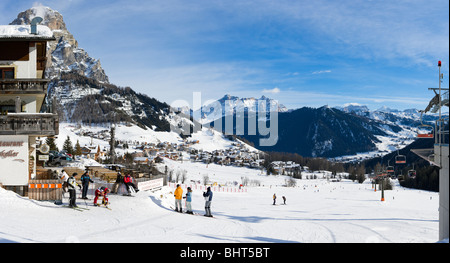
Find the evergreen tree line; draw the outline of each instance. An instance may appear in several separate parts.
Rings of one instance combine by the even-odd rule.
[[[69,136],[68,135],[66,139],[64,142],[62,150],[74,156],[80,156],[82,153],[81,147],[79,142],[78,139],[74,147],[73,144]],[[51,137],[47,137],[46,140],[46,144],[49,146],[50,150],[50,151],[54,151],[58,152],[60,151],[57,146],[55,142],[55,138]]]
[[[400,181],[400,185],[405,187],[425,190],[439,192],[439,168],[435,166],[423,166],[416,169],[416,176],[414,177],[405,176],[405,180]],[[402,174],[407,174],[407,168],[405,168]]]

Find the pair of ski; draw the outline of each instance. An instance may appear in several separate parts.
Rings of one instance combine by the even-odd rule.
[[[103,207],[109,210],[113,210],[111,208],[104,204],[97,204],[93,206]]]
[[[201,216],[208,217],[208,216],[202,215],[198,213],[192,212],[194,213],[190,213],[182,212],[180,213],[182,214],[188,214],[192,215]],[[178,213],[179,213],[181,212],[178,211],[171,207],[172,209],[173,210]],[[213,216],[209,216],[209,217],[213,218]]]
[[[80,206],[74,207],[72,207],[67,205],[63,205],[63,207],[65,207],[78,211],[82,212],[87,210],[91,210],[89,208],[79,207]],[[107,206],[102,204],[103,205],[96,205],[99,207],[103,207],[109,210],[113,210],[111,208]]]

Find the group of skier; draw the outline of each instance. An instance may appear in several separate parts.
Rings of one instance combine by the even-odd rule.
[[[89,184],[94,182],[90,177],[87,169],[80,178],[81,182],[81,185],[77,183],[76,176],[79,174],[74,173],[70,176],[63,169],[59,177],[63,182],[63,191],[66,192],[66,188],[69,193],[69,203],[68,207],[73,208],[78,207],[76,203],[76,188],[78,187],[81,191],[81,199],[88,199],[87,195],[89,187]],[[186,194],[183,198],[183,191],[180,185],[178,185],[174,193],[175,201],[175,211],[182,212],[182,199],[186,199],[186,213],[193,214],[192,205],[192,189],[188,186]],[[129,195],[132,187],[137,193],[139,190],[133,182],[131,177],[128,173],[123,177],[120,171],[118,172],[116,180],[112,188],[113,193],[117,193],[119,185],[122,183],[126,186],[126,188]],[[109,200],[108,195],[112,191],[105,186],[101,186],[94,191],[95,196],[93,202],[95,206],[99,206],[98,201],[99,197],[103,197],[102,204],[108,208]],[[213,217],[211,213],[211,204],[213,196],[213,192],[211,191],[211,187],[208,187],[206,192],[202,192],[205,199],[205,217]]]
[[[179,184],[178,183],[177,187],[174,192],[175,202],[175,211],[182,213],[182,199],[186,199],[186,213],[191,214],[193,214],[192,207],[192,189],[189,187],[187,187],[187,192],[185,196],[183,198],[183,190]],[[205,216],[208,217],[213,217],[211,213],[211,204],[213,196],[213,192],[212,192],[210,187],[208,187],[206,192],[203,192],[203,196],[205,199]]]
[[[276,205],[276,200],[277,198],[275,192],[273,195],[273,205]],[[284,203],[282,204],[286,205],[286,198],[287,197],[283,196],[282,197]]]
[[[89,187],[89,183],[95,182],[90,178],[87,168],[81,177],[81,185],[77,183],[76,177],[79,173],[73,173],[70,177],[65,170],[62,170],[58,177],[63,181],[63,192],[69,191],[69,203],[68,207],[73,208],[79,207],[76,204],[76,188],[78,187],[82,192],[81,199],[88,199],[87,194]],[[131,186],[137,193],[139,190],[133,182],[131,177],[128,173],[124,178],[119,171],[118,173],[116,183],[112,186],[116,193],[119,184],[122,183],[126,186],[126,188],[129,195]],[[111,191],[106,186],[101,186],[95,190],[94,195],[95,193],[94,202],[93,200],[94,206],[100,206],[98,203],[98,198],[103,197],[102,201],[102,205],[108,208],[109,200],[108,195]]]

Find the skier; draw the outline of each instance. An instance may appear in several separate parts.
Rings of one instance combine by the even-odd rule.
[[[282,197],[284,204],[285,206],[286,204],[286,198],[287,197],[283,196]]]
[[[99,196],[103,196],[102,204],[106,206],[106,208],[109,203],[109,200],[107,196],[107,195],[110,191],[109,189],[103,186],[95,190],[94,206],[100,206],[97,202]]]
[[[188,186],[186,196],[184,197],[186,200],[186,208],[187,212],[185,213],[192,214],[193,214],[191,203],[192,199],[192,189],[189,187]]]
[[[94,183],[94,182],[90,177],[88,173],[88,172],[87,168],[86,170],[81,177],[82,187],[83,185],[82,194],[82,199],[88,199],[87,197],[88,187],[89,189],[89,184],[90,182]]]
[[[71,177],[68,180],[68,189],[70,197],[69,200],[69,206],[70,208],[77,207],[76,202],[76,187],[78,186],[80,189],[81,191],[81,185],[78,185],[76,181],[75,177],[77,174],[78,173],[73,173]]]
[[[137,188],[133,182],[132,184],[132,179],[129,173],[124,177],[124,184],[126,185],[129,196],[130,194],[130,187],[134,187],[132,188],[134,189],[136,193],[140,190],[138,189]]]
[[[182,200],[182,195],[183,191],[180,185],[178,184],[177,183],[177,187],[174,193],[175,201],[175,211],[180,212],[182,212],[182,203],[181,198]]]
[[[206,212],[205,216],[209,217],[213,217],[211,213],[211,208],[210,210],[213,194],[213,192],[212,192],[210,187],[208,187],[207,189],[207,193],[203,192],[203,196],[205,199],[205,212]]]
[[[276,195],[274,192],[273,199],[273,205],[277,204],[276,203]]]
[[[67,192],[68,184],[69,175],[64,171],[66,170],[62,170],[60,176],[59,174],[59,178],[63,181],[63,185],[62,188],[64,192]]]

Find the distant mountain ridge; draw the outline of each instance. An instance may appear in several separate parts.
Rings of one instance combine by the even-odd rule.
[[[197,110],[193,112],[194,119],[195,119],[201,123],[208,123],[228,115],[232,115],[237,112],[258,111],[259,104],[267,108],[271,106],[276,108],[278,112],[287,112],[288,110],[283,104],[279,104],[278,101],[269,98],[263,95],[258,99],[254,97],[246,98],[241,98],[227,94],[221,98],[210,104],[202,106],[201,109]],[[220,108],[216,109],[217,106],[216,102],[219,104]]]
[[[267,136],[259,136],[259,130],[256,135],[245,134],[240,136],[253,143],[256,148],[265,151],[286,152],[299,154],[306,157],[332,157],[355,154],[359,152],[364,152],[376,150],[376,143],[380,142],[377,136],[387,136],[385,128],[398,132],[402,129],[397,126],[378,122],[365,117],[349,114],[339,110],[324,106],[320,108],[313,108],[305,107],[291,111],[278,113],[278,140],[275,145],[267,147],[262,147],[259,143],[261,138],[266,138]],[[269,121],[263,124],[267,127],[274,124]],[[246,115],[245,124],[249,123]]]

